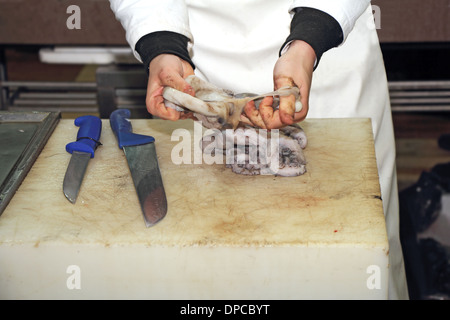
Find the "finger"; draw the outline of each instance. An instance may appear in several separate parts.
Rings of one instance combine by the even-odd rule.
[[[294,121],[295,106],[296,98],[293,94],[288,96],[280,96],[279,113],[280,121],[285,125],[293,125]],[[276,77],[274,80],[275,90],[283,87],[291,87],[296,86],[294,82],[290,77],[286,77]]]
[[[178,119],[182,120],[180,119],[185,119],[198,120],[194,115],[194,113],[190,112],[181,112],[180,114],[180,118]]]
[[[261,102],[259,106],[259,112],[263,121],[265,125],[266,129],[273,129],[282,127],[283,125],[279,117],[279,111],[274,109],[272,105],[273,103],[273,97],[269,96],[264,98]]]
[[[294,122],[295,104],[296,100],[294,95],[291,95],[287,96],[281,96],[280,98],[279,111],[279,116],[282,123],[286,125],[292,125]]]
[[[167,120],[172,120],[174,121],[180,119],[181,112],[175,110],[171,108],[167,108],[164,103],[164,99],[162,95],[163,87],[159,87],[159,88],[153,91],[149,91],[150,93],[146,99],[146,103],[148,111],[153,115],[161,118]]]
[[[256,109],[255,102],[253,101],[249,101],[244,107],[243,111],[248,119],[253,125],[254,126],[256,126],[260,128],[266,128],[266,126],[261,116],[260,112]]]
[[[159,78],[160,85],[164,86],[168,86],[173,88],[177,90],[191,95],[194,96],[195,94],[194,90],[190,84],[186,82],[186,81],[179,73],[175,72],[171,72],[170,68],[169,70],[164,69],[160,71]]]
[[[171,120],[175,121],[180,119],[181,115],[181,112],[173,109],[171,108],[167,108],[164,103],[163,99],[159,100],[161,99],[156,99],[161,101],[157,101],[153,108],[148,111],[152,114],[165,120]]]
[[[251,125],[249,126],[254,126],[254,124],[244,115],[246,114],[241,114],[240,117],[240,122],[244,124]]]
[[[302,109],[294,114],[294,122],[297,122],[302,121],[306,118],[309,108],[309,90],[305,87],[307,86],[301,86],[299,87],[300,93],[300,101],[302,105]]]
[[[294,115],[294,122],[298,122],[302,121],[306,118],[308,111],[309,108],[308,103],[308,97],[301,96],[301,98],[300,100],[302,104],[302,108],[299,112],[295,112]]]

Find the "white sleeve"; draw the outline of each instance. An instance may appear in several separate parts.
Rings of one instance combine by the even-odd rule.
[[[327,13],[336,19],[340,25],[343,31],[344,41],[354,26],[356,21],[368,7],[371,1],[369,0],[294,0],[289,10],[290,11],[297,7],[307,7],[317,9]]]
[[[185,1],[175,0],[110,0],[110,6],[116,17],[121,23],[126,32],[126,39],[138,59],[142,60],[134,49],[136,44],[140,38],[147,34],[158,31],[169,31],[178,33],[188,37],[193,43],[193,37],[190,31],[187,7]]]

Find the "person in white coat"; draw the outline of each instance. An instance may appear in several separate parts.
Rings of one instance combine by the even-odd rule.
[[[270,98],[262,102],[258,110],[250,103],[245,108],[241,121],[263,128],[273,129],[301,121],[307,118],[370,117],[372,123],[383,204],[389,240],[390,267],[389,272],[389,299],[409,299],[399,236],[399,214],[395,159],[395,145],[386,74],[369,0],[282,0],[278,1],[244,0],[110,0],[111,8],[126,31],[126,37],[137,59],[143,63],[149,74],[146,103],[150,113],[163,119],[176,120],[191,116],[165,107],[161,93],[165,85],[194,95],[192,88],[183,79],[194,73],[219,87],[236,92],[249,92],[260,93],[272,91],[287,85],[294,85],[299,88],[303,107],[300,112],[295,112],[293,97],[282,97],[278,111],[272,108]]]

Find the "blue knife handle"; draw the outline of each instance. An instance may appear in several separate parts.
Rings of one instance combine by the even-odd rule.
[[[83,152],[91,154],[91,158],[93,158],[95,150],[100,143],[99,141],[101,133],[102,125],[101,119],[95,116],[87,115],[86,116],[82,116],[75,119],[74,124],[79,127],[77,137],[77,141],[70,143],[66,145],[66,151],[72,154],[74,150],[75,151]]]
[[[132,133],[132,126],[129,120],[130,114],[130,110],[126,109],[117,109],[111,113],[110,118],[110,124],[113,131],[117,139],[118,143],[120,149],[127,146],[133,146],[146,144],[154,142],[156,140],[151,136],[137,134]]]

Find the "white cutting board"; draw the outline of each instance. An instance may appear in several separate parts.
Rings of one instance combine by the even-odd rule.
[[[219,164],[173,164],[171,153],[181,144],[174,133],[191,134],[194,138],[194,122],[187,120],[175,122],[160,120],[132,120],[134,132],[154,136],[160,166],[168,200],[168,215],[155,226],[146,229],[123,151],[119,149],[108,121],[103,119],[102,143],[88,167],[76,204],[72,204],[63,196],[62,183],[70,157],[64,146],[75,139],[78,129],[71,120],[62,119],[21,186],[0,218],[0,299],[75,299],[79,298],[192,299],[387,299],[388,271],[388,244],[375,158],[371,124],[369,119],[310,119],[302,123],[309,140],[305,153],[308,162],[306,175],[295,177],[253,176],[237,175]]]

